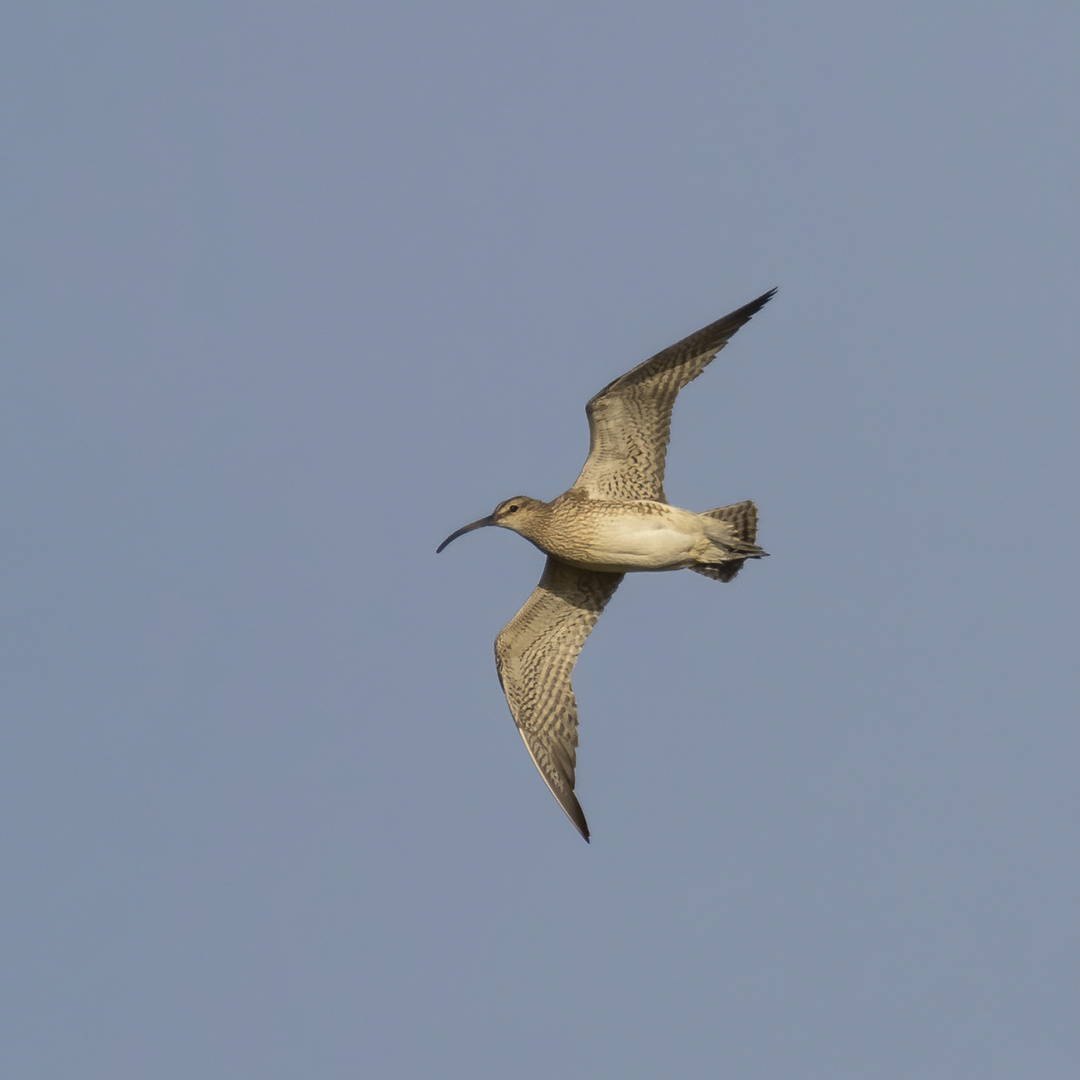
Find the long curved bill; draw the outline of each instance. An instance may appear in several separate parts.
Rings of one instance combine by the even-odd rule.
[[[437,548],[436,553],[439,553],[454,540],[464,534],[482,527],[494,525],[493,514],[478,520],[463,527],[458,529],[445,539]]]

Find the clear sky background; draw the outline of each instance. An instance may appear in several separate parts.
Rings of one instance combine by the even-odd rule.
[[[1080,851],[1078,847],[1078,288],[1080,284],[1080,7],[1070,2],[326,2],[11,2],[0,27],[4,113],[4,506],[3,933],[0,1074],[106,1080],[257,1078],[900,1080],[1074,1080],[1080,1073]],[[513,534],[485,529],[434,555],[446,534],[518,492],[549,499],[573,482],[588,447],[583,402],[627,367],[775,285],[780,292],[678,402],[667,477],[672,502],[696,510],[754,497],[768,558],[723,587],[688,572],[628,577],[585,648],[575,676],[582,718],[578,787],[594,840],[583,844],[531,765],[496,682],[491,641],[536,584],[543,556]]]

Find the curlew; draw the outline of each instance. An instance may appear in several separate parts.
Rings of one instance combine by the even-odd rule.
[[[500,502],[490,515],[456,530],[437,548],[438,553],[459,536],[488,525],[517,531],[548,556],[539,584],[518,613],[498,635],[494,646],[498,673],[514,721],[539,772],[572,822],[588,842],[589,828],[574,791],[578,718],[570,677],[581,648],[599,616],[626,573],[689,569],[723,583],[732,580],[746,561],[767,555],[756,543],[757,508],[750,500],[696,514],[670,505],[662,488],[672,409],[678,392],[702,372],[729,340],[775,293],[775,289],[667,348],[607,385],[586,404],[591,446],[582,471],[572,487],[549,503],[521,495]]]

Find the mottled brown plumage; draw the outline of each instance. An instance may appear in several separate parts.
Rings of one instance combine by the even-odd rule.
[[[651,499],[666,502],[663,484],[672,410],[678,391],[700,375],[728,341],[775,293],[775,288],[741,308],[677,342],[608,384],[586,404],[590,427],[590,453],[574,487],[598,498]]]
[[[495,653],[498,672],[512,714],[536,766],[565,811],[587,840],[590,833],[574,791],[578,721],[576,701],[571,684],[571,673],[584,642],[606,604],[622,580],[623,574],[582,570],[549,555],[540,582],[524,606],[496,638]]]
[[[699,375],[729,340],[774,294],[773,290],[675,344],[610,383],[589,401],[590,453],[574,486],[549,503],[519,495],[500,503],[492,514],[454,532],[439,546],[438,551],[462,534],[490,524],[508,528],[524,536],[548,555],[543,576],[524,606],[495,639],[497,670],[514,720],[541,775],[583,837],[589,839],[588,825],[574,792],[578,720],[570,676],[584,642],[626,572],[688,568],[720,582],[730,581],[748,559],[766,555],[756,544],[757,509],[749,500],[698,514],[669,506],[662,486],[672,407],[680,389]]]

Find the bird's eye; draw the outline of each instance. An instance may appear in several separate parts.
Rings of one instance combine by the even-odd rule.
[[[517,512],[519,508],[517,504],[510,504],[506,509],[506,513],[512,513]]]

